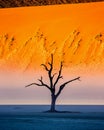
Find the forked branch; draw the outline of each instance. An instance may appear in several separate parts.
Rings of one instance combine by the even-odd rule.
[[[32,85],[43,86],[44,86],[50,90],[51,90],[49,86],[43,82],[43,79],[41,75],[41,79],[38,79],[39,82],[40,80],[40,84],[38,83],[32,83],[24,87],[28,87]]]
[[[66,85],[70,83],[71,82],[76,81],[74,80],[79,80],[80,82],[80,77],[76,77],[78,78],[75,78],[64,83],[60,86],[59,90],[56,95],[56,99],[57,98]]]
[[[51,54],[51,62],[48,62],[49,68],[44,64],[40,64],[43,66],[44,66],[45,70],[48,72],[48,76],[50,81],[50,88],[54,87],[53,86],[53,77],[56,75],[52,75],[53,65],[53,54]]]
[[[44,67],[46,71],[50,71],[49,70],[45,64],[42,64],[40,65]]]
[[[55,76],[56,74],[57,76],[57,73],[54,73],[52,77],[52,80]]]
[[[54,89],[57,83],[58,83],[59,79],[63,78],[64,77],[60,74],[62,73],[63,62],[61,62],[59,71],[58,75],[54,84]]]

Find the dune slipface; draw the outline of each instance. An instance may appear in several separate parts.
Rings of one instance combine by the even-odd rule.
[[[59,65],[60,61],[64,61],[64,67],[77,68],[88,68],[103,69],[102,67],[104,64],[104,20],[103,16],[104,12],[104,2],[98,3],[93,3],[69,5],[61,5],[37,7],[32,7],[4,9],[0,9],[0,44],[0,70],[8,70],[8,68],[14,70],[20,70],[21,72],[26,71],[32,71],[40,67],[40,63],[47,63],[49,60],[51,52],[54,56],[55,65],[56,67]]]

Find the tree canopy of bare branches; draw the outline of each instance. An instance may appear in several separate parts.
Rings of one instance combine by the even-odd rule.
[[[73,79],[67,81],[63,83],[59,86],[58,92],[56,92],[56,88],[60,79],[63,79],[62,72],[63,66],[63,62],[60,63],[60,67],[58,73],[53,73],[53,54],[51,54],[51,60],[52,61],[48,62],[48,65],[42,64],[40,65],[43,66],[46,71],[48,75],[49,81],[49,85],[47,85],[43,80],[43,79],[42,75],[40,79],[38,79],[39,83],[32,83],[26,86],[27,87],[31,86],[32,85],[43,86],[47,88],[51,93],[51,105],[50,112],[54,112],[56,111],[55,108],[56,100],[60,94],[67,84],[68,84],[76,80],[79,80],[80,82],[80,77],[77,77]]]

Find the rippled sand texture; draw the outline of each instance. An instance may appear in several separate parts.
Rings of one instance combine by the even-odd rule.
[[[62,5],[42,7],[30,7],[10,9],[0,9],[0,19],[1,17],[0,24],[0,69],[3,70],[10,69],[17,70],[17,69],[23,72],[26,71],[36,70],[40,65],[42,63],[48,64],[47,63],[49,60],[51,52],[54,56],[54,63],[56,67],[59,65],[60,61],[64,61],[64,67],[68,67],[72,68],[74,67],[99,69],[103,69],[104,61],[104,16],[103,18],[104,12],[104,2],[98,3],[81,4],[69,5]]]

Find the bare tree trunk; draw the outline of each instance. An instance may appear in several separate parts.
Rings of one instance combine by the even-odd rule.
[[[52,93],[51,96],[51,105],[50,112],[56,112],[55,108],[56,102],[56,98],[55,94]]]
[[[47,112],[59,112],[55,110],[56,101],[58,97],[61,93],[65,86],[71,82],[76,81],[74,80],[79,80],[80,82],[80,77],[75,78],[66,82],[65,82],[59,86],[59,89],[57,93],[55,95],[56,89],[56,87],[60,79],[63,79],[63,76],[61,74],[62,72],[63,62],[61,62],[60,67],[58,74],[56,73],[52,73],[53,69],[53,54],[51,54],[51,62],[48,62],[48,64],[50,67],[46,66],[48,65],[43,64],[41,64],[45,69],[47,71],[49,79],[50,85],[46,84],[43,80],[43,79],[42,75],[40,79],[37,80],[41,83],[32,83],[26,86],[27,87],[31,86],[32,85],[43,86],[47,88],[48,88],[51,93],[51,106],[49,111]],[[57,75],[56,80],[55,78],[55,82],[54,79],[55,75]]]

